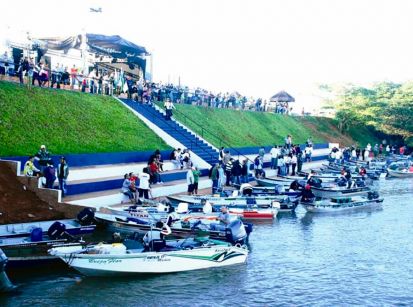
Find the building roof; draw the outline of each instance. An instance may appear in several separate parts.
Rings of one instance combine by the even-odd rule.
[[[271,97],[270,100],[272,102],[295,102],[295,98],[291,96],[291,95],[284,91],[280,91]]]

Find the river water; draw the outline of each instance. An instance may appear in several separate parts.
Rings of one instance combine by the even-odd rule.
[[[251,252],[247,264],[225,268],[152,276],[139,276],[132,278],[86,278],[74,272],[58,271],[31,272],[14,277],[13,281],[19,286],[19,292],[11,296],[0,296],[0,306],[192,306],[229,306],[233,305],[250,306],[262,305],[269,306],[342,306],[351,305],[374,306],[392,305],[413,306],[413,180],[394,179],[377,182],[379,192],[384,198],[382,209],[349,213],[341,215],[316,215],[307,213],[299,206],[295,215],[283,215],[274,221],[256,224],[250,239]]]

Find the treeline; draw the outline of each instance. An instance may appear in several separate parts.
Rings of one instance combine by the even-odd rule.
[[[329,94],[325,100],[327,108],[334,108],[336,112],[336,118],[339,123],[339,129],[344,132],[354,125],[364,125],[373,127],[378,132],[393,138],[397,138],[409,146],[413,146],[413,82],[409,82],[402,84],[388,82],[375,83],[371,88],[351,84],[341,85],[321,85],[320,89]]]

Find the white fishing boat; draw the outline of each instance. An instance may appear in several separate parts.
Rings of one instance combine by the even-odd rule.
[[[308,212],[317,213],[336,213],[356,210],[366,208],[373,208],[380,207],[383,199],[378,196],[376,193],[373,197],[360,196],[344,198],[335,198],[318,200],[310,202],[300,202]]]
[[[224,242],[207,240],[203,241],[192,240],[184,240],[157,242],[153,244],[151,250],[141,248],[137,248],[133,245],[128,247],[128,243],[101,244],[85,247],[70,247],[54,248],[49,251],[50,255],[58,256],[70,266],[85,275],[90,276],[106,276],[140,274],[154,274],[178,272],[219,267],[245,263],[249,252],[246,247],[232,245]]]
[[[388,170],[387,168],[388,175],[389,177],[406,178],[413,178],[413,169],[411,172],[409,168],[401,169],[397,169],[393,170],[389,168]]]
[[[193,208],[195,209],[198,206],[201,210],[203,202],[208,202],[212,205],[214,209],[219,209],[220,206],[227,206],[230,208],[269,208],[273,207],[273,203],[276,202],[283,204],[294,202],[297,200],[297,197],[290,196],[276,195],[268,195],[246,196],[233,196],[223,197],[212,195],[197,195],[193,196],[189,195],[181,195],[173,196],[168,196],[168,198],[172,204],[176,205],[183,202],[190,204],[190,209]]]

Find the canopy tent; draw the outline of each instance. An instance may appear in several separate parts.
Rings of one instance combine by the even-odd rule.
[[[149,55],[145,47],[139,46],[117,35],[110,36],[98,34],[94,34],[86,33],[86,45],[89,51],[97,55],[101,55],[108,56],[116,60],[120,59],[129,63],[135,64],[142,68],[145,72],[146,65],[146,61],[143,57]],[[69,49],[81,49],[83,37],[85,37],[81,35],[64,38],[39,38],[33,39],[33,47],[38,51],[40,55],[44,55],[49,50],[58,50],[61,52],[68,53]]]
[[[137,45],[123,38],[118,35],[109,36],[98,34],[86,34],[87,41],[87,45],[94,51],[99,53],[103,53],[111,56],[115,58],[131,58],[149,55],[145,48]]]
[[[270,100],[272,102],[286,102],[290,103],[291,102],[295,102],[295,98],[291,96],[291,95],[284,91],[281,91],[271,97]]]

